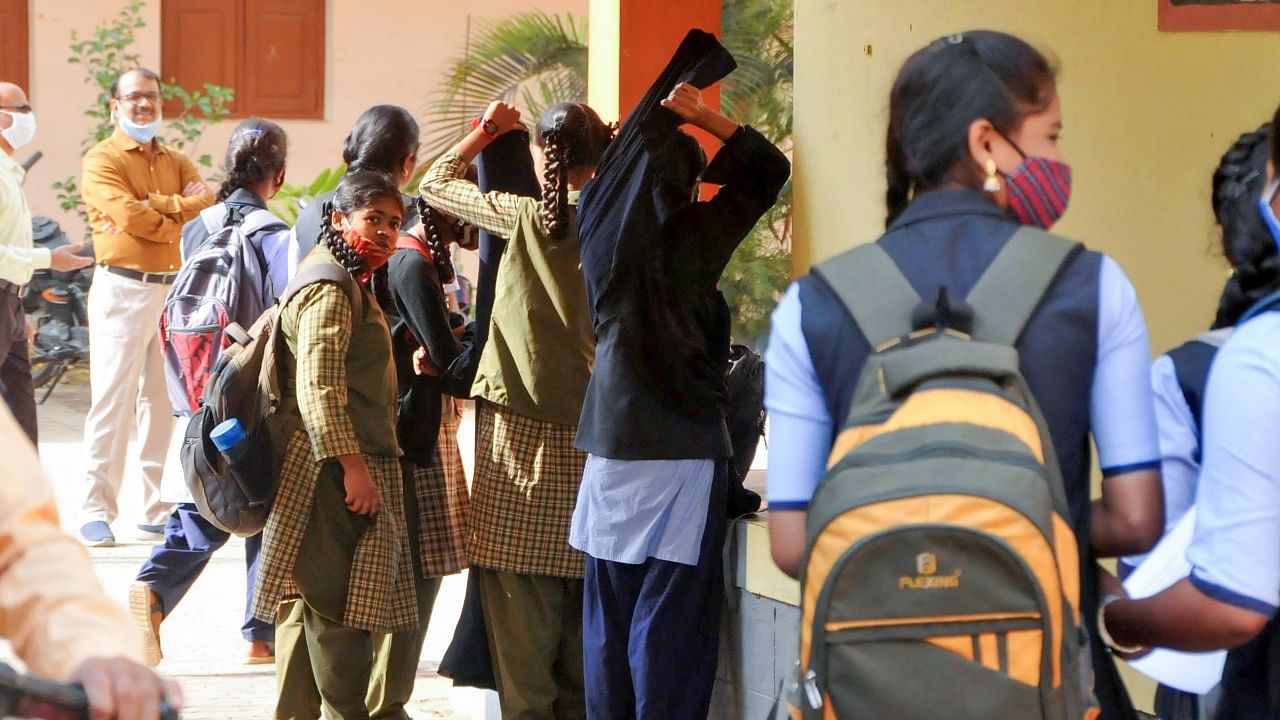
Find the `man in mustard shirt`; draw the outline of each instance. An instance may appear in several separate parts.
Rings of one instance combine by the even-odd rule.
[[[181,226],[215,201],[192,162],[180,152],[154,139],[162,121],[161,90],[157,74],[139,67],[121,74],[112,86],[110,106],[118,128],[88,152],[83,161],[82,194],[89,216],[98,268],[88,297],[91,403],[84,434],[89,463],[84,488],[81,535],[88,545],[109,546],[116,542],[109,525],[117,517],[117,498],[122,482],[131,423],[136,425],[144,487],[144,515],[138,525],[141,539],[159,540],[171,506],[160,501],[160,480],[174,421],[166,390],[158,324],[167,292],[180,266]]]

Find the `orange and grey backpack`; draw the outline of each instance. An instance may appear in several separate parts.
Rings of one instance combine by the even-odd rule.
[[[836,439],[826,472],[809,506],[802,587],[797,719],[952,719],[1080,720],[1097,717],[1087,639],[1079,613],[1079,557],[1063,484],[1047,427],[1020,372],[1015,342],[1064,263],[1082,250],[1080,245],[1030,228],[1019,231],[1004,247],[965,300],[951,298],[944,287],[924,303],[882,247],[870,243],[815,267],[815,272],[834,289],[874,349],[862,368],[848,417]]]

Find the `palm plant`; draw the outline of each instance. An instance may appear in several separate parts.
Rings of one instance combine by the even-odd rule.
[[[587,82],[587,52],[585,23],[571,15],[562,16],[533,11],[512,16],[502,20],[481,24],[477,32],[469,35],[463,57],[455,60],[441,88],[435,95],[428,113],[423,145],[424,157],[434,157],[448,148],[468,132],[470,119],[480,116],[492,100],[502,100],[516,105],[526,117],[539,117],[546,108],[559,102],[585,99]]]
[[[469,132],[469,120],[482,114],[489,102],[497,98],[514,104],[528,117],[539,117],[546,108],[560,101],[585,99],[587,82],[586,23],[570,15],[560,16],[534,11],[485,24],[469,37],[464,55],[454,61],[426,116],[422,156],[431,159]],[[722,103],[728,115],[761,131],[767,138],[789,153],[792,133],[793,13],[791,0],[723,0],[722,43],[733,54],[740,67],[722,83]],[[778,202],[739,247],[721,279],[721,287],[733,311],[733,336],[751,345],[768,328],[769,315],[790,278],[791,186],[788,182]]]

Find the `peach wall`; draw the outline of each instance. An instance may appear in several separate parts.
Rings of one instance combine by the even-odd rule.
[[[365,108],[378,103],[398,103],[424,118],[447,62],[463,53],[469,14],[472,23],[533,9],[586,17],[589,0],[487,0],[481,4],[438,0],[327,0],[325,110],[324,121],[282,121],[290,140],[289,182],[309,182],[321,169],[339,163],[341,144],[354,120]],[[84,36],[126,4],[124,0],[31,0],[31,96],[41,124],[33,148],[43,149],[44,157],[29,175],[26,188],[33,212],[56,217],[73,236],[80,228],[79,221],[58,209],[52,183],[69,175],[80,175],[80,143],[90,124],[82,114],[96,92],[83,82],[83,66],[66,63],[73,29]],[[159,0],[149,0],[135,46],[145,63],[159,71]],[[235,120],[210,129],[193,154],[208,153],[220,160]]]

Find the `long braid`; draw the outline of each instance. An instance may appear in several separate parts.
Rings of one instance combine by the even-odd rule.
[[[569,229],[571,214],[568,198],[570,172],[585,170],[594,171],[614,135],[615,127],[605,124],[594,110],[585,104],[573,102],[562,102],[545,111],[536,125],[536,142],[542,148],[545,158],[540,217],[548,234],[553,239],[562,239]]]
[[[426,239],[426,245],[429,250],[442,287],[455,280],[456,275],[440,225],[443,220],[439,212],[428,204],[423,198],[419,197],[417,201],[420,217]]]
[[[558,239],[562,237],[566,229],[568,221],[567,186],[567,174],[572,162],[567,144],[563,138],[564,118],[562,117],[551,132],[546,133],[543,137],[544,145],[545,165],[542,189],[541,217],[548,234],[551,238]]]
[[[322,208],[322,221],[319,240],[326,247],[339,263],[353,275],[358,277],[364,270],[364,260],[342,237],[332,222],[332,215],[336,205],[331,201],[327,201]]]
[[[1270,133],[1268,124],[1255,131],[1243,134],[1223,156],[1213,178],[1213,209],[1216,218],[1221,225],[1223,253],[1233,268],[1233,274],[1224,287],[1213,327],[1231,327],[1249,307],[1280,285],[1280,258],[1275,241],[1263,224],[1257,208],[1257,201],[1266,182],[1266,164]]]

